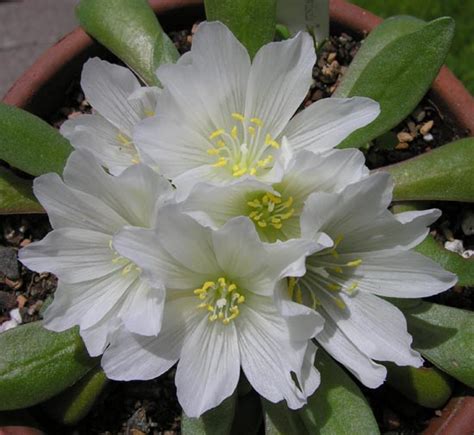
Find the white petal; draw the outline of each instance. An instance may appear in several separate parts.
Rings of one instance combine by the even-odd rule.
[[[353,231],[367,228],[367,232],[374,219],[385,212],[391,200],[392,184],[390,177],[386,174],[377,173],[356,183],[349,185],[340,194],[331,194],[320,192],[313,193],[306,202],[301,218],[301,229],[303,237],[311,237],[316,232],[323,231],[335,240],[340,234],[344,237],[338,248],[346,244],[346,236],[350,235]]]
[[[35,195],[46,210],[53,228],[73,227],[86,229],[101,232],[108,234],[112,234],[127,223],[123,218],[99,199],[91,195],[79,191],[66,186],[57,174],[50,173],[40,176],[34,180],[34,191]]]
[[[188,323],[196,309],[196,298],[181,298],[175,301],[167,302],[166,309],[163,314],[163,321],[162,328],[158,337],[149,337],[133,334],[124,329],[121,330],[119,335],[115,338],[110,347],[106,349],[102,359],[102,366],[108,378],[116,380],[148,380],[158,377],[172,367],[180,357],[186,333],[189,331]]]
[[[339,192],[349,184],[359,181],[368,175],[368,169],[364,166],[365,157],[360,151],[353,149],[347,150],[334,150],[326,153],[318,154],[307,151],[299,151],[290,162],[285,172],[285,176],[280,184],[282,188],[280,191],[283,197],[291,196],[298,202],[302,204],[311,193],[319,191],[331,193]]]
[[[43,240],[31,244],[19,251],[19,260],[32,270],[40,272],[52,272],[66,282],[73,283],[98,278],[120,269],[124,266],[113,262],[114,255],[109,246],[111,236],[102,233],[80,229],[68,228],[51,231]]]
[[[317,348],[312,341],[309,341],[305,354],[300,379],[299,379],[301,388],[303,389],[304,393],[307,397],[311,396],[319,386],[321,380],[319,371],[314,367],[315,356]]]
[[[378,388],[385,380],[387,371],[384,366],[374,362],[360,350],[347,338],[330,317],[326,317],[325,329],[317,336],[317,340],[326,351],[334,358],[346,367],[351,372],[366,386],[370,388]]]
[[[328,150],[335,147],[354,131],[372,122],[380,114],[380,107],[378,103],[368,98],[362,97],[352,98],[328,98],[317,101],[296,115],[290,122],[282,134],[286,135],[289,141],[295,150],[305,149],[316,152]]]
[[[66,183],[101,200],[105,204],[125,219],[127,223],[137,226],[149,227],[153,223],[156,206],[160,199],[165,199],[172,193],[172,188],[168,181],[159,175],[150,168],[144,165],[135,165],[128,168],[121,174],[116,177],[110,175],[105,172],[90,153],[83,151],[75,151],[69,158],[64,171],[64,178]]]
[[[115,315],[115,313],[109,313],[104,318],[89,328],[80,330],[80,334],[86,346],[89,355],[93,357],[98,356],[102,354],[119,327],[120,323],[119,319]]]
[[[362,259],[362,264],[351,271],[350,282],[357,282],[359,289],[381,296],[403,298],[414,298],[431,296],[447,290],[455,284],[457,280],[456,275],[446,271],[434,261],[418,253],[410,251],[387,251],[381,252],[375,251],[365,253],[339,256],[338,260],[342,263],[358,258]]]
[[[394,362],[399,365],[408,365],[419,367],[424,363],[419,353],[411,349],[412,336],[408,334],[405,317],[400,310],[388,302],[381,299],[376,296],[362,292],[350,297],[341,292],[340,296],[347,308],[341,309],[322,293],[318,294],[325,310],[334,321],[339,329],[347,336],[354,345],[370,358],[378,360]]]
[[[313,42],[309,34],[301,32],[293,38],[285,41],[269,43],[261,48],[257,53],[252,63],[247,90],[245,112],[247,118],[257,117],[263,120],[265,128],[273,137],[277,137],[294,114],[308,91],[312,81],[312,69],[316,59]]]
[[[209,322],[206,315],[201,320],[186,337],[176,374],[177,396],[185,414],[190,417],[199,417],[206,411],[217,406],[234,392],[240,376],[240,361],[237,332],[234,324],[224,325],[219,322]]]
[[[132,160],[136,152],[135,147],[125,148],[122,143],[118,140],[119,130],[100,115],[91,115],[87,114],[78,116],[63,123],[61,127],[61,134],[67,138],[75,149],[80,150],[86,150],[94,154],[99,163],[108,169],[114,175],[119,175],[124,169],[133,164]]]
[[[119,232],[113,239],[113,246],[121,255],[129,259],[139,266],[142,270],[142,276],[147,279],[151,286],[159,288],[163,286],[179,289],[194,289],[200,287],[207,279],[208,275],[203,275],[192,270],[184,266],[176,259],[169,254],[153,230],[148,230],[130,227],[125,227],[123,231]]]
[[[216,129],[232,127],[232,112],[243,112],[246,87],[250,65],[248,53],[226,26],[217,22],[205,22],[199,26],[193,38],[193,43],[191,51],[192,63],[186,62],[175,65],[164,65],[158,69],[157,74],[164,87],[171,95],[173,99],[160,98],[158,103],[157,112],[171,111],[182,118],[205,138]]]
[[[127,330],[133,333],[149,336],[158,334],[161,328],[164,299],[165,294],[164,289],[152,288],[142,280],[136,280],[132,286],[127,290],[127,298],[124,302],[119,314]]]
[[[297,387],[290,374],[294,372],[299,379],[302,369],[308,341],[292,341],[286,324],[266,298],[251,296],[246,302],[246,306],[241,310],[241,314],[236,320],[239,330],[239,344],[242,362],[242,368],[248,380],[252,386],[261,396],[274,403],[285,400],[291,409],[301,408],[306,402],[306,394]]]
[[[127,98],[140,88],[140,84],[131,71],[124,67],[114,65],[96,58],[91,58],[84,65],[81,80],[81,86],[85,94],[86,98],[93,108],[120,130],[130,136],[132,132],[133,127],[140,119],[137,108]]]

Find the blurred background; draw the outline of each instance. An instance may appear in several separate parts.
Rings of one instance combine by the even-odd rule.
[[[80,0],[0,0],[0,96],[3,96],[8,89],[24,70],[32,64],[40,54],[76,26],[76,21],[74,15],[74,7]],[[474,0],[352,0],[352,2],[369,10],[378,15],[385,17],[396,15],[412,15],[427,20],[446,15],[452,16],[456,21],[456,32],[454,42],[447,61],[448,65],[463,82],[470,92],[474,94]]]

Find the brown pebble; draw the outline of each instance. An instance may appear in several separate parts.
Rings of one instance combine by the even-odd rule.
[[[333,52],[329,54],[327,58],[327,62],[330,63],[331,63],[336,59],[337,55],[335,52]]]
[[[385,409],[384,412],[384,416],[383,414],[384,421],[389,430],[393,430],[399,428],[401,423],[399,418],[393,411],[389,409]]]
[[[192,27],[191,32],[193,34],[195,34],[199,25],[199,21],[198,23],[194,23]]]
[[[192,35],[188,35],[186,38],[187,43],[192,44],[193,37]]]
[[[410,120],[407,124],[411,134],[412,134],[413,137],[416,137],[417,133],[417,127],[415,123],[411,121]]]
[[[403,132],[398,133],[397,136],[398,139],[400,143],[413,141],[413,137],[410,133],[401,131]]]
[[[9,287],[14,290],[18,290],[22,285],[23,283],[22,279],[21,279],[14,281],[6,277],[5,280],[5,284]]]
[[[425,123],[424,123],[420,129],[420,133],[424,136],[431,130],[434,124],[434,122],[435,121],[431,120]]]
[[[25,305],[28,299],[24,296],[23,295],[19,295],[16,299],[18,307],[18,308],[22,309]]]
[[[405,142],[402,142],[398,143],[395,147],[395,149],[400,150],[404,150],[409,148],[409,144]]]
[[[424,119],[426,115],[426,112],[423,110],[420,111],[420,112],[416,114],[415,119],[416,117],[417,122],[422,122]]]
[[[20,247],[24,247],[27,246],[33,242],[29,239],[25,239],[21,241],[20,246]]]

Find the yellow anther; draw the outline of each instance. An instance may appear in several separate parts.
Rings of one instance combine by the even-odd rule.
[[[276,224],[281,223],[281,219],[276,217],[272,217],[271,220],[272,223]]]
[[[139,164],[140,162],[139,158],[138,157],[134,157],[131,159],[131,163],[134,164]]]
[[[347,266],[350,267],[357,267],[361,265],[362,263],[362,259],[356,259],[358,260],[351,261],[346,263]]]
[[[245,297],[242,295],[240,295],[237,300],[238,303],[240,304],[245,302]]]
[[[257,172],[256,168],[251,168],[249,172],[249,174],[253,176],[254,174],[255,176]]]
[[[281,218],[284,220],[286,220],[293,216],[295,210],[293,209],[291,209],[291,210],[283,214],[281,214]]]
[[[267,192],[266,195],[273,203],[278,204],[282,202],[281,198],[269,192]]]
[[[215,282],[211,281],[206,281],[208,282],[205,282],[202,288],[205,292],[206,291],[210,288],[214,286],[215,286]]]
[[[238,137],[238,131],[237,126],[234,126],[231,131],[231,134],[232,138],[237,139]]]
[[[335,302],[338,308],[342,309],[342,310],[346,308],[346,306],[342,299],[336,298],[335,297]]]
[[[327,284],[329,285],[327,286],[329,290],[333,291],[337,291],[341,290],[341,286],[337,284],[333,283],[329,283],[331,284]]]
[[[151,110],[144,110],[144,112],[145,116],[150,117],[155,116],[155,111]]]
[[[245,118],[242,114],[234,112],[234,113],[231,114],[232,118],[233,118],[239,121],[243,122],[245,119]]]
[[[215,138],[220,136],[225,133],[225,130],[223,129],[218,129],[214,131],[209,135],[209,139],[215,139]]]
[[[216,144],[219,148],[221,148],[225,147],[226,144],[225,143],[223,140],[218,140]]]
[[[206,290],[202,288],[197,288],[199,289],[196,289],[192,292],[196,295],[200,295],[207,292],[206,291]]]
[[[343,269],[341,267],[337,266],[331,269],[337,273],[343,274],[341,273],[343,273]]]
[[[250,126],[249,125],[248,130],[251,135],[251,136],[255,136],[256,132],[256,131],[255,127]]]
[[[358,283],[356,282],[352,283],[346,290],[346,292],[350,294],[354,292],[354,290],[356,290],[358,286]]]
[[[222,288],[223,287],[226,285],[226,282],[225,278],[221,277],[219,279],[218,277],[218,282]]]
[[[273,223],[272,226],[276,229],[281,229],[283,225],[281,224],[283,223]]]
[[[247,202],[247,205],[253,208],[256,208],[261,206],[261,205],[260,201],[256,198],[254,200],[250,201]]]
[[[231,284],[230,286],[229,284],[228,291],[231,292],[237,289],[237,286],[235,284]]]
[[[219,154],[220,150],[215,148],[211,148],[207,150],[207,152],[209,155],[213,155],[214,156]]]
[[[265,145],[269,145],[274,148],[277,149],[281,148],[280,147],[280,144],[274,140],[270,134],[267,134],[265,138]]]
[[[224,158],[225,157],[220,157],[218,161],[211,166],[216,167],[223,167],[227,165],[228,159]]]
[[[243,167],[244,168],[241,168],[233,172],[233,176],[235,177],[239,177],[243,175],[247,172],[247,168]]]
[[[207,308],[208,304],[206,303],[201,303],[197,305],[197,308]]]
[[[134,264],[133,263],[129,263],[127,266],[122,269],[122,275],[126,275],[131,272],[131,271],[134,266]]]
[[[119,132],[116,137],[118,141],[122,144],[126,146],[130,145],[132,142],[128,137],[123,134],[124,133]]]
[[[342,234],[340,234],[335,238],[334,242],[334,246],[333,249],[337,247],[341,242],[343,239],[344,238]]]
[[[262,228],[263,228],[267,227],[267,223],[264,221],[260,221],[260,220],[256,223]]]
[[[259,118],[256,117],[252,118],[251,117],[250,121],[260,127],[264,126],[263,125],[263,121]]]
[[[282,204],[286,207],[291,207],[292,203],[293,205],[293,201],[294,201],[292,196],[290,196],[287,201],[286,201]]]

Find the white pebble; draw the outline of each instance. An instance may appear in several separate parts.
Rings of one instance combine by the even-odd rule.
[[[463,241],[456,239],[452,240],[454,241],[446,241],[444,245],[445,249],[450,250],[448,251],[454,252],[461,255],[464,251]]]
[[[433,141],[434,138],[432,134],[430,133],[429,133],[425,135],[424,134],[423,138],[425,142],[429,142]]]
[[[1,324],[0,325],[0,333],[16,327],[17,325],[18,327],[18,322],[15,321],[17,320],[12,319],[7,321],[6,321]]]
[[[467,250],[462,253],[462,257],[468,259],[474,256],[474,250]]]
[[[469,236],[474,234],[474,212],[470,211],[465,214],[465,215],[462,221],[461,227],[465,235]]]
[[[13,309],[9,312],[10,318],[14,320],[19,324],[23,323],[22,322],[22,320],[19,308],[14,308],[16,309]]]

